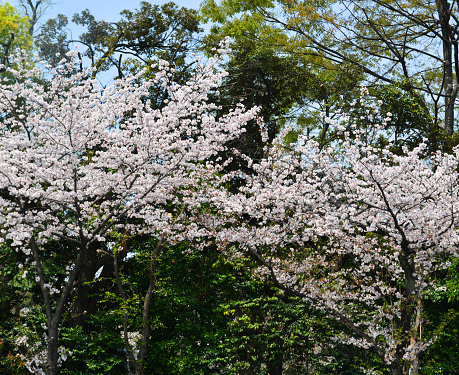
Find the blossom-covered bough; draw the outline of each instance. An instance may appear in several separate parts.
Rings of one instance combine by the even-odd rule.
[[[244,124],[255,116],[257,110],[246,110],[241,106],[217,120],[212,114],[214,107],[208,103],[207,93],[216,88],[224,73],[216,70],[217,59],[211,59],[207,64],[197,63],[195,73],[186,84],[181,85],[171,81],[171,69],[165,61],[159,61],[159,71],[154,82],[143,82],[135,76],[117,80],[109,87],[102,89],[84,72],[73,71],[76,56],[71,54],[52,74],[45,84],[40,83],[41,71],[19,58],[17,69],[7,69],[15,81],[0,83],[0,113],[5,114],[0,130],[0,222],[2,241],[25,254],[27,265],[33,265],[42,294],[46,313],[46,361],[35,371],[57,374],[59,358],[59,326],[82,265],[104,244],[115,241],[119,233],[150,234],[166,241],[193,237],[197,228],[182,226],[177,236],[174,227],[180,224],[184,206],[189,213],[200,204],[200,191],[211,180],[222,167],[210,161],[224,148],[223,144],[241,134]],[[67,261],[67,272],[56,286],[43,265],[44,259],[60,240],[75,248]],[[160,110],[153,109],[147,99],[150,85],[161,83],[168,92],[168,103]],[[148,338],[148,328],[144,333],[144,343]]]
[[[285,148],[281,140],[266,151],[266,158],[252,164],[255,174],[245,177],[245,184],[236,195],[224,193],[213,201],[228,214],[228,219],[223,219],[218,235],[222,244],[233,250],[233,256],[242,256],[247,252],[259,260],[261,266],[256,272],[269,275],[277,286],[310,302],[312,306],[324,312],[347,327],[352,335],[337,335],[334,340],[373,350],[393,374],[418,374],[419,354],[433,342],[420,334],[423,321],[423,300],[432,283],[434,273],[449,266],[448,258],[457,255],[459,240],[457,228],[459,224],[459,181],[458,176],[459,148],[452,154],[424,155],[424,144],[411,151],[405,149],[401,155],[392,153],[389,146],[383,149],[371,146],[365,136],[367,131],[348,133],[353,124],[335,124],[344,133],[344,139],[323,151],[315,141],[302,137],[291,148]],[[235,220],[232,226],[225,225],[225,220]]]

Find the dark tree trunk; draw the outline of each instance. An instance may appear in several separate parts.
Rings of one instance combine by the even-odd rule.
[[[61,319],[65,306],[69,299],[72,290],[81,268],[85,261],[87,249],[86,242],[82,242],[73,268],[70,273],[54,310],[48,287],[46,285],[46,280],[39,253],[39,249],[34,237],[32,237],[29,242],[35,263],[35,267],[39,278],[39,283],[43,298],[46,312],[47,328],[48,337],[47,340],[47,352],[46,375],[58,375],[58,361],[59,355],[58,351],[59,345],[59,327],[61,323]]]
[[[70,325],[74,327],[79,326],[84,327],[85,318],[88,313],[88,300],[92,287],[90,283],[94,280],[95,275],[97,271],[97,254],[94,249],[90,249],[88,252],[87,258],[80,271],[74,290],[71,292],[74,296],[73,307],[71,313],[71,318]]]
[[[271,364],[269,364],[268,369],[268,373],[271,375],[282,375],[283,371],[283,365],[282,361],[277,363]]]
[[[58,336],[58,324],[50,324],[48,328],[48,333],[47,362],[46,375],[57,375],[58,371],[58,347],[59,343]]]
[[[71,312],[71,317],[70,326],[76,327],[77,326],[85,327],[86,316],[94,313],[97,309],[97,304],[104,291],[108,288],[110,279],[114,276],[114,263],[113,256],[107,255],[100,257],[97,252],[98,247],[96,242],[89,250],[87,258],[81,270],[73,292],[74,298],[74,303]],[[96,281],[96,272],[102,268],[98,281]]]
[[[446,0],[437,0],[437,8],[442,34],[443,57],[444,69],[444,79],[443,83],[444,87],[445,113],[445,117],[444,121],[445,125],[445,130],[452,135],[454,131],[454,106],[457,93],[457,89],[454,88],[453,63],[452,42],[454,38],[449,21],[450,21],[451,12],[450,5]]]

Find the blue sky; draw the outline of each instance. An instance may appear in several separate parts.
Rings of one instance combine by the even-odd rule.
[[[119,18],[119,13],[126,8],[132,10],[140,8],[140,0],[81,0],[77,1],[73,0],[56,0],[54,5],[50,8],[43,18],[51,18],[60,13],[65,15],[71,18],[74,13],[78,13],[88,8],[94,16],[99,19],[111,22],[117,21]],[[177,5],[189,8],[198,9],[201,0],[177,0],[174,1]],[[149,3],[161,5],[169,1],[167,0],[154,0]]]
[[[73,15],[87,9],[91,12],[97,20],[101,20],[109,22],[117,22],[120,18],[120,12],[125,9],[131,9],[129,10],[139,9],[142,0],[81,0],[77,1],[73,0],[55,0],[54,4],[49,7],[39,23],[55,17],[59,14],[65,14],[71,22],[71,20]],[[174,3],[181,7],[185,7],[195,9],[199,9],[199,6],[202,0],[175,0]],[[69,27],[73,33],[72,37],[76,38],[85,28],[78,28],[70,22]],[[152,4],[162,5],[172,0],[154,0],[149,2]]]

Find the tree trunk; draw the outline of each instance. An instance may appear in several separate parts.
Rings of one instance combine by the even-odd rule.
[[[269,364],[268,367],[268,371],[269,375],[282,375],[283,371],[283,365],[282,361],[272,364]]]
[[[48,332],[47,355],[47,360],[46,375],[57,375],[58,371],[58,326],[54,324],[50,324],[48,328]]]
[[[34,237],[32,237],[29,242],[35,263],[35,267],[39,278],[38,280],[44,301],[45,306],[48,331],[47,354],[47,362],[45,367],[46,375],[58,375],[58,361],[59,355],[58,351],[59,345],[59,327],[61,323],[61,319],[65,305],[69,299],[71,291],[74,285],[86,257],[86,243],[82,242],[78,255],[73,268],[68,277],[68,279],[64,286],[56,307],[53,313],[53,304],[51,300],[49,290],[45,283],[45,276],[41,261],[39,254],[39,249]]]
[[[421,341],[422,339],[420,329],[421,331],[421,324],[422,302],[420,298],[418,298],[416,305],[416,314],[415,323],[411,333],[411,344],[413,345],[417,342]],[[411,371],[410,375],[418,375],[419,373],[419,356],[420,355],[416,354],[415,358],[412,359],[411,366]],[[419,335],[418,337],[418,333],[419,331]]]
[[[412,261],[412,255],[409,250],[408,245],[405,241],[402,241],[402,246],[403,254],[399,255],[400,264],[404,272],[405,280],[405,287],[403,304],[401,307],[401,314],[400,323],[397,325],[401,328],[400,332],[401,336],[396,349],[396,360],[394,363],[395,374],[400,375],[408,374],[410,366],[413,364],[403,360],[405,350],[411,343],[413,337],[412,322],[416,310],[415,305],[416,299],[414,294],[416,285],[415,284],[415,279],[413,276],[415,270]]]
[[[453,67],[452,38],[449,21],[451,12],[450,5],[446,0],[437,0],[437,9],[442,32],[443,57],[444,69],[444,76],[443,83],[445,92],[444,96],[445,104],[445,117],[444,121],[445,125],[445,130],[452,135],[454,131],[454,105],[457,93],[457,90],[454,89]]]
[[[93,246],[91,249],[88,249],[86,259],[80,271],[72,293],[74,297],[71,315],[70,325],[73,327],[79,326],[84,328],[85,319],[88,312],[89,295],[92,293],[92,285],[90,284],[94,279],[97,269],[97,255],[96,250]]]
[[[152,253],[150,257],[150,273],[149,284],[147,292],[145,296],[142,314],[142,320],[143,328],[142,326],[141,344],[139,352],[139,361],[142,364],[142,366],[147,354],[147,349],[148,341],[150,337],[150,310],[153,293],[156,289],[156,285],[157,267],[158,258],[163,248],[163,244],[166,238],[162,237],[156,247]]]
[[[143,375],[143,367],[147,352],[147,347],[150,334],[150,310],[153,294],[156,289],[157,264],[159,256],[162,250],[165,239],[163,236],[159,241],[156,247],[150,255],[150,273],[148,289],[145,296],[142,313],[142,322],[141,343],[138,354],[136,359],[134,353],[134,349],[130,344],[128,338],[128,312],[125,310],[123,317],[123,331],[125,346],[129,356],[129,360],[134,369],[134,375]],[[127,300],[127,295],[126,295],[120,278],[117,255],[114,256],[114,271],[118,290],[122,299]]]

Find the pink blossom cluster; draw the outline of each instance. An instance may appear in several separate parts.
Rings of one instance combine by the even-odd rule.
[[[143,101],[154,82],[137,83],[137,76],[117,80],[112,86],[102,89],[83,72],[67,72],[74,65],[65,61],[63,69],[55,71],[48,85],[44,85],[35,78],[41,75],[37,68],[22,68],[10,71],[16,78],[16,82],[0,84],[0,112],[6,114],[0,130],[0,189],[8,193],[0,197],[2,240],[9,240],[13,246],[21,247],[26,254],[30,254],[29,241],[33,236],[38,244],[64,238],[77,243],[107,240],[111,230],[120,225],[125,226],[126,219],[142,219],[141,229],[130,223],[130,230],[146,232],[166,231],[171,226],[172,216],[163,207],[170,202],[178,203],[176,193],[182,190],[186,196],[181,203],[193,204],[193,193],[201,182],[210,179],[221,167],[208,160],[224,149],[225,142],[238,136],[243,130],[243,125],[255,116],[257,109],[247,110],[240,106],[217,120],[213,114],[215,107],[208,103],[208,92],[216,89],[225,72],[216,72],[215,59],[206,65],[202,63],[191,80],[182,86],[170,81],[168,63],[160,60],[159,71],[154,80],[166,88],[169,97],[167,105],[160,110],[153,108],[149,101]]]
[[[426,144],[421,144],[413,150],[404,149],[401,155],[391,152],[390,146],[383,149],[371,146],[366,131],[355,131],[352,139],[347,132],[342,140],[323,150],[314,140],[301,136],[295,144],[285,147],[281,138],[266,150],[265,158],[252,162],[253,174],[245,176],[245,184],[237,194],[221,192],[214,202],[228,217],[221,221],[217,236],[221,244],[232,250],[231,255],[237,257],[250,253],[260,261],[258,274],[271,276],[279,287],[310,302],[314,306],[345,325],[354,333],[350,336],[339,335],[336,340],[364,348],[372,348],[387,364],[397,366],[404,361],[413,361],[432,341],[426,342],[419,332],[423,323],[422,302],[426,291],[433,287],[434,273],[449,266],[449,257],[457,255],[459,239],[459,180],[458,176],[459,148],[451,154],[425,154]],[[352,124],[335,122],[336,129],[352,129]],[[224,225],[226,220],[234,220],[238,224]]]
[[[224,165],[218,161],[218,154],[226,149],[224,144],[242,134],[245,123],[256,116],[257,108],[247,110],[240,104],[225,115],[216,118],[216,106],[209,102],[209,93],[216,90],[225,73],[217,69],[219,56],[204,63],[196,59],[194,72],[184,85],[171,80],[173,69],[166,61],[159,61],[157,74],[151,81],[141,79],[141,74],[117,80],[111,87],[100,88],[88,71],[75,71],[77,54],[70,53],[43,83],[42,72],[22,58],[17,58],[17,68],[7,68],[7,77],[0,84],[0,112],[3,116],[0,131],[0,241],[24,253],[26,265],[35,268],[34,274],[43,296],[46,317],[47,341],[46,358],[41,364],[48,374],[55,374],[60,361],[58,332],[63,312],[68,302],[76,280],[89,251],[96,251],[95,246],[111,249],[122,233],[129,235],[148,234],[172,241],[203,236],[203,229],[186,218],[192,211],[199,211],[204,200],[202,191],[216,180]],[[56,242],[61,240],[74,246],[74,256],[69,258],[64,279],[58,286],[52,276],[48,275],[42,264]],[[162,108],[156,108],[148,99],[151,89],[160,84],[167,97]]]

